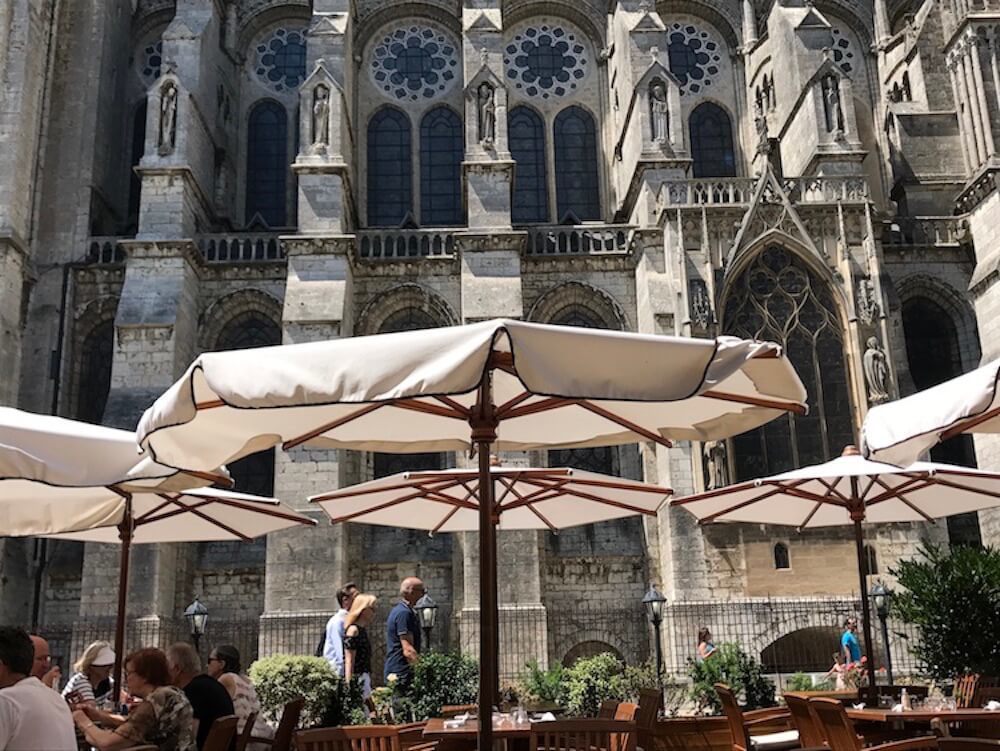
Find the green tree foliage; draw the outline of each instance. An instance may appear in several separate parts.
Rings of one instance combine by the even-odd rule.
[[[728,685],[738,697],[742,697],[746,710],[775,706],[775,685],[763,675],[761,665],[735,643],[722,643],[708,659],[700,662],[692,662],[689,674],[692,682],[691,697],[700,710],[709,709],[715,714],[721,714],[722,708],[713,684],[720,683]]]
[[[627,701],[636,699],[640,689],[656,687],[655,671],[648,666],[638,667],[627,667],[616,657],[608,652],[591,657],[578,659],[570,668],[563,671],[562,692],[559,700],[569,716],[596,717],[603,701],[608,700]]]
[[[562,665],[557,663],[544,670],[539,665],[537,660],[531,659],[526,665],[519,682],[522,695],[529,700],[542,704],[557,704],[560,700],[563,688],[564,672]]]
[[[429,652],[421,655],[414,667],[413,683],[408,695],[413,717],[418,720],[439,716],[443,706],[450,705],[470,704],[477,701],[479,684],[478,663],[473,659],[453,653]]]
[[[1000,549],[959,546],[947,548],[924,543],[917,558],[900,561],[893,573],[904,589],[897,592],[892,602],[893,615],[916,627],[919,636],[911,648],[928,673],[936,679],[948,679],[969,671],[992,676],[1000,675],[1000,650],[997,645],[1000,625]]]
[[[337,695],[340,679],[333,673],[328,662],[324,658],[290,655],[275,655],[257,661],[250,667],[249,674],[260,700],[264,716],[272,725],[276,725],[280,718],[284,704],[301,697],[305,699],[301,723],[305,728],[322,726],[329,707]]]

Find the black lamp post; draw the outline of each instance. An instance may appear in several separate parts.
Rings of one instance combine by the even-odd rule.
[[[188,622],[191,638],[196,650],[200,652],[200,638],[205,633],[208,617],[208,610],[197,598],[184,610],[184,616]]]
[[[879,579],[872,589],[870,595],[874,603],[876,613],[880,623],[883,641],[885,648],[887,677],[890,687],[894,685],[891,658],[891,651],[887,623],[892,593]]]
[[[438,606],[434,600],[426,593],[417,601],[415,606],[423,631],[425,644],[425,648],[429,649],[431,632],[435,625]]]
[[[649,589],[642,599],[648,619],[654,627],[655,635],[656,666],[657,680],[661,695],[663,691],[663,663],[661,639],[661,628],[666,598],[656,588],[652,583]]]

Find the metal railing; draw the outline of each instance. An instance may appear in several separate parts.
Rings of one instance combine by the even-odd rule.
[[[393,260],[424,257],[448,258],[454,256],[455,250],[454,234],[457,228],[443,229],[372,229],[357,232],[356,247],[360,258],[376,260]]]
[[[917,216],[915,217],[897,217],[883,224],[883,244],[893,246],[958,246],[965,240],[968,230],[968,222],[964,217],[952,216]]]
[[[526,250],[527,254],[537,256],[623,254],[628,253],[634,228],[628,225],[554,225],[552,226],[534,226],[527,229],[528,235]]]
[[[198,235],[196,242],[204,260],[209,263],[246,263],[280,261],[286,257],[278,233],[272,232],[263,233],[257,232],[234,232],[232,233],[218,233]]]

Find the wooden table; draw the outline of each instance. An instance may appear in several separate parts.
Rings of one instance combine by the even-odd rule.
[[[477,744],[478,718],[468,720],[465,724],[457,728],[448,728],[444,727],[445,720],[441,718],[433,718],[428,720],[423,732],[423,737],[428,740],[436,740],[439,744],[439,749],[446,751],[457,749],[475,748]],[[530,722],[516,725],[505,723],[501,728],[494,724],[493,733],[493,739],[507,741],[508,748],[515,747],[527,748],[530,735],[531,726]]]
[[[979,708],[948,710],[928,710],[922,709],[910,711],[896,712],[889,709],[877,709],[871,708],[859,709],[847,708],[846,713],[853,721],[882,723],[895,722],[928,723],[937,718],[946,723],[969,721],[995,721],[1000,722],[1000,711],[991,711]]]

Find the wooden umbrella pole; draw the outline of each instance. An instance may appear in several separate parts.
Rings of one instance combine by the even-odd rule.
[[[113,675],[113,701],[116,705],[121,701],[123,664],[125,657],[124,652],[125,628],[129,574],[130,551],[134,529],[134,524],[132,508],[132,497],[129,493],[125,498],[126,506],[124,517],[119,526],[119,534],[121,542],[119,587],[115,637],[115,659]]]
[[[859,497],[857,477],[851,477],[852,501],[851,516],[854,526],[854,533],[859,576],[859,585],[862,608],[863,628],[863,633],[867,655],[868,692],[869,700],[873,700],[877,694],[876,690],[874,657],[875,647],[872,635],[870,606],[867,591],[867,582],[866,577],[867,571],[862,524],[864,517],[864,501]]]

